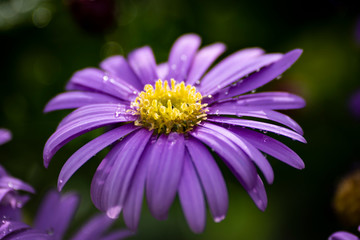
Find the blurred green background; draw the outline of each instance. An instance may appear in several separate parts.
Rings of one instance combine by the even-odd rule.
[[[58,173],[66,160],[74,151],[91,139],[100,134],[101,130],[94,131],[71,142],[56,154],[47,170],[42,165],[42,149],[47,139],[54,131],[59,121],[71,111],[58,111],[43,115],[43,109],[48,100],[64,90],[64,86],[74,72],[89,66],[95,67],[107,56],[118,54],[126,55],[135,48],[148,44],[153,48],[158,63],[166,61],[170,47],[177,37],[184,33],[193,32],[201,36],[205,45],[215,42],[224,42],[228,48],[225,56],[239,49],[256,46],[264,48],[268,52],[286,52],[295,48],[302,48],[304,52],[300,59],[279,79],[258,90],[285,90],[304,96],[308,105],[303,109],[286,112],[303,126],[308,145],[277,137],[301,155],[307,167],[299,171],[269,157],[275,172],[275,182],[266,186],[268,197],[268,207],[265,212],[259,211],[241,186],[225,167],[221,166],[226,180],[230,197],[229,211],[225,220],[215,224],[208,213],[206,230],[200,235],[193,234],[187,226],[177,198],[167,221],[159,222],[152,217],[145,205],[143,209],[138,234],[131,239],[223,239],[282,240],[325,239],[334,231],[345,229],[355,232],[355,228],[344,226],[337,218],[332,208],[332,200],[336,184],[348,172],[360,166],[359,146],[360,122],[353,117],[348,108],[349,97],[360,87],[360,46],[355,37],[357,19],[360,15],[359,6],[351,1],[329,0],[309,1],[270,1],[264,0],[252,1],[128,0],[108,1],[99,1],[111,8],[103,8],[106,17],[102,21],[99,16],[87,19],[78,8],[71,7],[71,1],[39,0],[0,0],[0,126],[12,130],[14,140],[0,147],[0,163],[14,176],[20,178],[34,186],[38,192],[24,208],[26,220],[30,222],[45,192],[56,185]],[[82,198],[82,203],[69,232],[73,231],[97,211],[91,203],[89,191],[92,176],[105,153],[105,150],[92,159],[71,178],[64,191],[78,191]],[[115,227],[124,227],[123,221],[119,219]]]

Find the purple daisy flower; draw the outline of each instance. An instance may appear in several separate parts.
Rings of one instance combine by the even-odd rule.
[[[113,143],[112,149],[102,161],[95,174],[91,186],[91,198],[96,207],[112,218],[117,218],[122,210],[125,222],[130,229],[137,229],[145,188],[148,206],[153,216],[160,220],[165,219],[177,193],[190,228],[195,232],[202,232],[205,225],[206,212],[204,194],[215,222],[221,221],[226,215],[228,207],[228,195],[225,181],[209,148],[219,155],[249,194],[259,209],[264,210],[267,205],[267,198],[263,182],[256,170],[256,166],[260,169],[268,183],[272,183],[274,177],[272,168],[263,153],[270,155],[298,169],[304,168],[304,163],[296,153],[280,142],[265,133],[272,132],[305,143],[301,127],[289,117],[275,110],[295,109],[305,107],[305,102],[301,97],[285,92],[248,93],[278,77],[298,59],[303,50],[296,49],[285,54],[265,54],[262,49],[252,48],[241,50],[225,58],[210,69],[215,60],[226,50],[222,43],[216,43],[199,49],[201,41],[199,36],[192,34],[181,36],[174,44],[169,55],[168,62],[157,65],[151,48],[146,46],[135,50],[129,54],[127,60],[122,56],[109,57],[100,64],[101,69],[88,68],[75,72],[66,87],[68,91],[57,96],[50,101],[45,108],[45,112],[62,109],[78,108],[61,121],[56,131],[48,140],[44,149],[44,165],[47,167],[55,153],[68,142],[82,134],[100,127],[108,126],[112,129],[87,143],[72,155],[63,166],[58,179],[58,189],[61,190],[70,177],[86,162],[97,153]],[[267,122],[258,121],[263,119]]]
[[[1,145],[11,140],[12,136],[11,132],[10,131],[6,129],[0,128],[0,145]]]
[[[77,194],[69,193],[62,196],[56,191],[49,191],[45,197],[39,209],[35,219],[33,228],[25,224],[18,219],[14,219],[7,217],[2,220],[0,227],[0,238],[6,237],[9,240],[35,239],[40,240],[61,240],[63,237],[77,209],[79,202],[79,198]],[[69,239],[74,240],[81,240],[85,239],[90,240],[119,240],[127,237],[133,235],[133,232],[126,230],[120,230],[114,231],[106,235],[104,234],[110,227],[114,221],[106,216],[105,214],[99,214],[88,221],[74,236]]]
[[[334,233],[327,239],[330,240],[360,240],[360,238],[353,234],[345,231],[339,231]],[[358,231],[360,231],[360,225],[358,228]]]

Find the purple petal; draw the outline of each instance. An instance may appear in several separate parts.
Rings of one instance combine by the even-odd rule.
[[[9,237],[9,235],[13,236],[15,235],[16,237],[16,232],[22,232],[26,230],[30,229],[30,227],[24,223],[23,223],[19,221],[10,221],[3,219],[2,220],[0,226],[0,239],[14,239]]]
[[[169,67],[167,62],[163,62],[165,63],[162,63],[158,65],[157,66],[157,74],[160,79],[165,79],[169,72]]]
[[[236,52],[222,60],[221,62],[214,67],[205,75],[201,81],[200,89],[205,88],[208,83],[215,81],[219,78],[223,79],[223,76],[227,76],[230,72],[234,73],[235,72],[239,69],[239,65],[241,68],[245,64],[250,60],[255,58],[263,54],[265,52],[261,49],[257,48],[247,48],[249,49],[244,49]]]
[[[82,86],[86,88],[91,89],[96,92],[100,92],[111,95],[111,96],[130,101],[134,100],[137,95],[138,91],[130,84],[112,74],[104,72],[101,70],[94,68],[88,68],[78,71],[72,76],[70,80],[70,84],[74,84]],[[72,85],[68,85],[67,89],[71,88]]]
[[[11,132],[9,130],[0,128],[0,145],[1,145],[11,140],[12,136]]]
[[[195,54],[201,43],[201,40],[199,36],[194,34],[187,34],[178,38],[175,42],[171,49],[169,56],[168,64],[169,68],[169,72],[166,78],[168,80],[173,79],[179,82],[186,80],[189,69],[192,62]]]
[[[117,156],[119,152],[121,152],[124,146],[121,141],[113,146],[113,147],[110,151],[102,161],[98,167],[93,177],[91,185],[91,198],[94,204],[98,209],[102,211],[106,211],[106,201],[104,201],[108,198],[103,193],[105,182],[113,166]]]
[[[11,231],[11,234],[8,238],[0,238],[4,240],[6,239],[9,240],[9,239],[14,240],[27,240],[31,239],[42,240],[56,240],[58,239],[53,236],[38,230],[29,228],[27,229],[23,229],[16,232],[15,231]],[[11,229],[13,229],[12,226]]]
[[[292,119],[288,116],[284,114],[275,111],[269,110],[255,110],[257,111],[249,110],[245,110],[248,108],[237,107],[233,107],[233,105],[226,105],[228,106],[217,107],[217,106],[213,107],[213,106],[209,107],[209,112],[206,113],[209,115],[235,115],[239,117],[244,117],[242,116],[250,117],[254,117],[264,119],[266,119],[280,123],[294,130],[300,134],[303,134],[303,131],[299,124],[298,124]]]
[[[255,131],[239,127],[235,127],[231,130],[245,139],[257,148],[263,152],[272,156],[295,168],[301,169],[305,168],[304,163],[298,155],[293,151],[282,143],[264,134],[259,133]]]
[[[126,59],[122,56],[111,56],[106,59],[100,63],[100,67],[106,71],[116,76],[130,84],[140,91],[141,89],[142,91],[143,85],[131,68]]]
[[[259,70],[264,67],[280,59],[283,56],[280,54],[268,54],[250,59],[242,64],[237,63],[237,64],[229,67],[228,71],[223,74],[222,76],[211,80],[206,85],[204,84],[200,91],[207,95],[216,93],[216,92],[234,82],[240,79],[249,74]]]
[[[206,214],[205,203],[200,183],[196,172],[190,158],[189,154],[185,152],[183,171],[180,182],[178,191],[181,205],[185,216],[189,226],[193,232],[198,233],[203,232],[205,226]]]
[[[148,84],[154,84],[158,77],[156,70],[156,63],[155,58],[153,52],[151,48],[147,46],[140,48],[133,51],[128,55],[128,61],[133,70],[138,77],[142,83],[143,85]]]
[[[197,83],[215,60],[225,51],[226,47],[224,44],[220,43],[216,43],[211,45],[204,47],[197,52],[195,56],[191,67],[187,78],[186,83],[187,84],[193,85]]]
[[[114,220],[107,217],[106,214],[99,214],[96,216],[91,218],[86,224],[81,227],[79,231],[70,239],[72,240],[99,240],[101,237],[110,227],[113,224]]]
[[[8,188],[14,190],[19,190],[26,191],[31,193],[35,193],[35,189],[26,183],[16,178],[9,176],[2,176],[4,177],[0,177],[0,188]]]
[[[236,108],[240,107],[247,108],[250,110],[262,110],[266,109],[277,110],[296,109],[304,107],[305,103],[304,99],[296,95],[290,93],[284,92],[261,92],[263,93],[247,94],[239,97],[235,99],[228,100],[220,103],[216,103],[211,106],[216,107],[231,107]]]
[[[130,109],[128,105],[116,104],[112,103],[108,103],[106,104],[93,104],[85,106],[82,107],[75,110],[69,114],[63,119],[62,119],[57,128],[58,129],[67,124],[71,122],[73,124],[81,122],[88,120],[88,118],[93,116],[112,115],[117,118],[120,117],[129,117],[130,122],[132,118],[135,119],[134,117],[131,117],[133,114],[127,111]]]
[[[211,129],[219,134],[221,134],[225,136],[233,142],[248,155],[253,162],[258,166],[263,173],[265,177],[270,184],[273,182],[274,176],[273,170],[271,166],[267,160],[254,146],[243,139],[239,136],[235,134],[230,130],[224,128],[220,126],[206,122],[202,124],[202,125],[207,128]]]
[[[267,197],[265,189],[262,181],[260,177],[258,175],[257,178],[256,185],[251,189],[246,189],[246,190],[254,202],[257,207],[262,211],[266,211],[265,210],[267,206]]]
[[[11,206],[10,205],[4,206],[4,204],[1,204],[0,207],[0,217],[2,220],[13,221],[21,221],[22,217],[21,210],[18,208],[14,208]],[[0,225],[0,226],[5,223],[3,221]],[[3,189],[0,190],[1,192]],[[1,229],[0,231],[1,233]],[[0,238],[1,240],[1,236]]]
[[[186,142],[186,146],[189,152],[198,174],[205,192],[210,210],[215,221],[218,222],[224,219],[226,215],[228,208],[228,195],[226,185],[223,177],[220,170],[217,165],[211,154],[205,146],[201,142],[191,136]]]
[[[114,129],[103,134],[91,141],[86,144],[73,154],[66,162],[62,168],[59,175],[58,186],[58,190],[61,191],[63,187],[73,174],[84,164],[92,157],[100,151],[117,140],[123,137],[138,128],[132,124],[127,124]]]
[[[190,133],[193,136],[203,142],[219,154],[239,181],[250,190],[253,187],[256,181],[256,170],[254,166],[246,154],[231,141],[227,137],[212,130],[201,126],[198,126],[194,131]]]
[[[360,239],[356,236],[348,232],[343,231],[339,231],[334,233],[327,239],[330,240],[358,240]]]
[[[125,239],[131,236],[135,235],[135,233],[126,229],[121,230],[115,231],[111,233],[104,237],[102,237],[98,240],[118,240]]]
[[[118,151],[114,164],[111,169],[104,185],[103,193],[105,201],[107,214],[110,218],[117,218],[124,205],[130,185],[140,158],[153,132],[146,129],[142,128],[140,130],[126,137],[122,142],[123,147],[121,151]]]
[[[73,91],[69,92],[62,93],[58,95],[49,101],[45,107],[44,112],[48,112],[56,110],[78,108],[87,105],[91,104],[106,103],[115,103],[126,104],[127,102],[111,96],[100,93],[88,92]]]
[[[118,105],[114,104],[97,104],[95,105],[91,105],[80,108],[73,112],[74,115],[78,114],[81,116],[77,118],[76,117],[59,128],[55,132],[48,140],[45,145],[43,154],[45,167],[47,167],[53,155],[64,145],[71,140],[84,133],[103,126],[115,123],[132,121],[136,119],[136,116],[132,116],[127,114],[120,114],[118,109]],[[81,115],[82,111],[89,113],[84,116]]]
[[[148,143],[146,148],[138,165],[132,181],[131,185],[129,189],[123,211],[123,215],[126,226],[131,230],[136,231],[138,226],[143,200],[145,181],[148,165],[148,159],[149,151],[151,143]]]
[[[35,228],[49,233],[51,232],[55,239],[61,240],[71,221],[76,211],[79,204],[79,195],[69,193],[61,197],[57,191],[53,190],[48,192],[41,204],[36,216],[34,223]]]
[[[257,88],[262,86],[280,75],[285,71],[299,58],[303,51],[299,49],[295,49],[283,55],[283,57],[278,61],[266,67],[244,79],[239,83],[235,86],[231,86],[222,90],[215,97],[214,95],[213,101],[217,100],[236,96],[253,90]]]
[[[306,141],[303,136],[293,131],[283,127],[277,125],[250,120],[241,119],[224,117],[215,117],[211,116],[207,118],[207,121],[222,123],[233,125],[235,125],[252,128],[259,129],[259,130],[273,132],[277,134],[282,135],[301,142],[306,143]]]
[[[183,160],[185,151],[183,134],[179,134],[173,132],[167,136],[162,134],[153,146],[149,154],[149,163],[146,186],[146,194],[150,211],[154,217],[160,220],[166,219],[168,211],[175,197],[181,177],[183,165]]]

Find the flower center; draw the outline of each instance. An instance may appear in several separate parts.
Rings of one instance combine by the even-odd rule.
[[[149,128],[150,130],[157,129],[158,133],[168,133],[173,132],[184,133],[193,129],[194,126],[206,119],[207,113],[206,104],[201,104],[202,96],[199,92],[197,92],[195,87],[190,85],[185,86],[185,82],[178,83],[173,79],[171,79],[171,88],[167,80],[163,82],[160,78],[155,84],[155,89],[153,86],[148,84],[144,86],[144,91],[140,92],[138,96],[131,104],[133,113],[140,116],[135,122],[135,125]]]

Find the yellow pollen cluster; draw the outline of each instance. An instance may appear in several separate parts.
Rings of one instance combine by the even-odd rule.
[[[185,83],[183,82],[177,84],[175,80],[171,78],[171,88],[167,80],[163,81],[159,79],[155,84],[155,88],[150,84],[145,85],[144,89],[131,104],[133,113],[140,116],[135,122],[135,125],[145,127],[151,130],[155,129],[159,133],[168,133],[173,132],[184,133],[193,129],[194,126],[206,119],[206,112],[208,111],[206,108],[207,104],[201,104],[202,96],[199,92],[196,92],[196,88],[190,85],[185,86]]]

